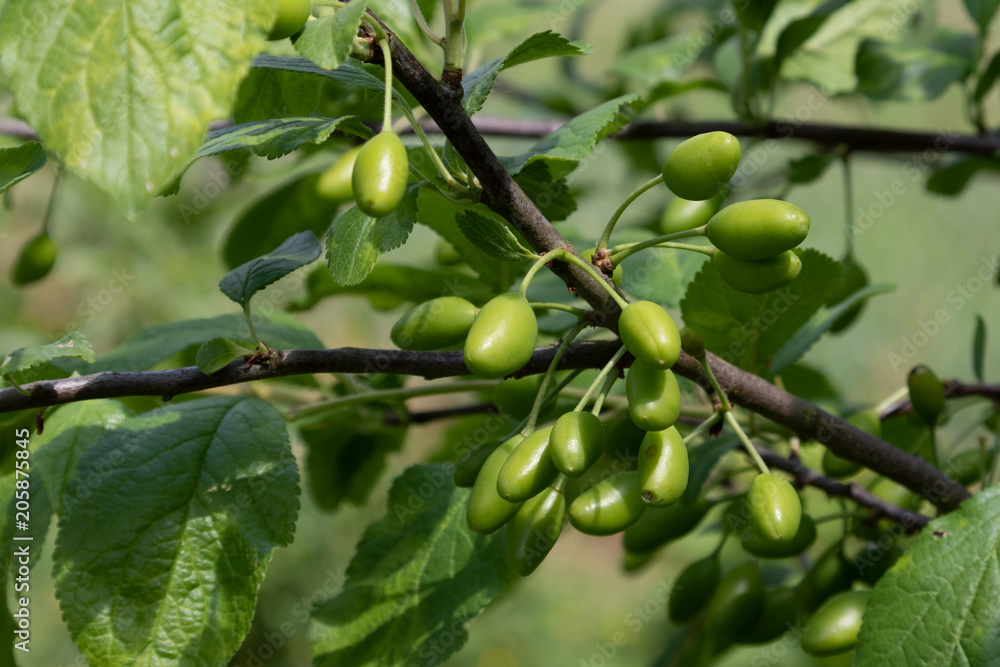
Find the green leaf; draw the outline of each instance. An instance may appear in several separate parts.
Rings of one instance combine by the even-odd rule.
[[[560,178],[574,169],[578,162],[588,157],[598,143],[611,134],[620,130],[629,119],[623,112],[626,107],[639,99],[638,95],[629,94],[618,97],[603,103],[572,119],[555,131],[546,136],[521,155],[500,159],[511,174],[517,174],[527,166],[538,160],[545,160],[553,177]]]
[[[489,255],[503,261],[511,262],[522,261],[533,258],[533,254],[521,245],[510,230],[500,220],[480,214],[474,211],[468,210],[459,212],[456,218],[458,227],[470,242]]]
[[[418,221],[432,229],[452,245],[478,275],[483,284],[498,290],[501,289],[502,263],[495,258],[485,253],[472,243],[460,230],[457,223],[457,215],[464,210],[479,210],[485,215],[493,215],[489,209],[480,204],[470,209],[460,207],[429,191],[422,191],[419,197]]]
[[[478,304],[485,303],[492,295],[492,291],[468,273],[451,269],[431,270],[408,266],[383,263],[378,263],[364,280],[354,285],[342,286],[331,277],[326,267],[319,267],[311,273],[307,282],[307,294],[292,304],[292,310],[308,310],[324,298],[344,294],[356,294],[366,297],[377,310],[387,310],[395,308],[405,303],[418,303],[445,295],[459,296]]]
[[[242,313],[233,313],[210,318],[178,321],[145,329],[127,339],[123,344],[103,355],[91,366],[86,368],[85,372],[92,373],[104,371],[139,371],[148,369],[183,350],[218,337],[245,339],[250,336],[246,321]],[[261,339],[270,346],[279,349],[316,349],[325,347],[310,329],[290,315],[279,311],[267,313],[255,313],[254,327]]]
[[[401,449],[406,432],[405,427],[386,428],[376,420],[360,418],[357,411],[344,410],[334,419],[315,425],[305,426],[299,431],[307,447],[306,466],[309,492],[319,507],[326,511],[334,511],[344,502],[359,506],[367,501],[371,491],[385,469],[387,456]]]
[[[789,22],[779,34],[775,47],[774,58],[775,67],[780,68],[783,61],[806,43],[826,22],[833,14],[847,4],[851,0],[827,0],[805,17]]]
[[[781,62],[781,75],[783,79],[807,81],[817,86],[824,95],[853,92],[857,86],[855,63],[859,43],[866,38],[886,40],[886,26],[895,26],[899,16],[910,16],[910,0],[854,0],[836,11],[824,21],[815,32]],[[780,31],[802,16],[802,10],[808,12],[822,3],[810,1],[802,4],[780,3],[766,29],[758,52],[766,56],[770,43],[776,53]],[[893,30],[892,33],[907,34],[902,30]],[[773,34],[774,29],[780,30],[777,35]]]
[[[977,313],[976,320],[976,325],[973,342],[973,365],[974,375],[980,383],[984,382],[985,347],[986,339],[986,326],[982,315]]]
[[[468,3],[465,26],[469,44],[474,45],[477,49],[499,41],[523,38],[524,34],[542,25],[554,26],[560,23],[569,23],[569,19],[572,15],[562,11],[558,1],[520,0],[511,0],[501,3]],[[593,0],[575,0],[570,8],[571,12],[583,11],[586,6],[593,4]]]
[[[314,21],[307,22],[303,32],[294,44],[296,50],[303,56],[324,69],[334,69],[344,64],[350,55],[352,47],[367,6],[367,0],[357,0],[329,15]]]
[[[1000,51],[997,51],[990,60],[987,66],[980,75],[975,88],[973,98],[977,102],[981,102],[986,96],[1000,77]]]
[[[233,361],[253,353],[255,349],[253,343],[242,341],[234,341],[228,338],[218,337],[203,344],[197,352],[196,365],[202,373],[209,375],[223,368]]]
[[[343,285],[353,285],[359,283],[372,271],[381,255],[402,245],[408,238],[418,214],[417,199],[420,192],[420,184],[409,184],[401,202],[393,212],[382,218],[372,218],[361,212],[355,205],[334,221],[326,240],[328,268],[334,280]]]
[[[788,160],[788,179],[789,183],[800,184],[806,184],[814,181],[819,178],[833,161],[834,157],[829,154],[811,154],[795,159]]]
[[[442,663],[467,642],[466,625],[503,591],[507,578],[503,554],[503,535],[479,536],[469,531],[464,514],[470,491],[452,486],[450,465],[413,466],[394,482],[389,495],[387,516],[368,527],[347,570],[347,581],[342,592],[313,611],[311,634],[315,667],[351,666],[358,667],[419,664],[428,667]]]
[[[747,28],[759,32],[763,27],[774,10],[778,0],[756,0],[753,2],[742,2],[734,4],[740,23]]]
[[[238,214],[226,237],[223,249],[223,258],[228,268],[234,268],[266,253],[294,234],[308,230],[318,237],[326,232],[341,203],[320,196],[316,189],[319,174],[310,174],[287,183],[252,202]]]
[[[926,189],[930,192],[945,196],[955,196],[961,193],[975,175],[981,171],[1000,171],[1000,160],[976,156],[959,158],[947,165],[936,169],[929,177],[926,184]]]
[[[971,54],[972,42],[968,41],[967,48],[958,53],[932,48],[903,44],[892,44],[866,39],[860,45],[857,53],[856,70],[858,81],[857,92],[878,100],[928,101],[939,97],[951,84],[960,82],[968,76],[972,67]]]
[[[853,664],[860,667],[913,664],[955,666],[995,664],[1000,653],[1000,638],[997,633],[1000,621],[1000,552],[1000,487],[992,487],[963,502],[957,511],[933,520],[874,588],[859,636],[860,641]]]
[[[537,161],[524,168],[513,178],[529,198],[550,222],[556,222],[564,220],[577,209],[577,202],[565,178],[553,179],[546,164],[542,161]]]
[[[693,29],[670,36],[658,41],[641,45],[631,49],[618,58],[611,71],[637,82],[645,88],[653,88],[665,83],[678,83],[685,72],[696,60],[707,45],[703,39],[702,30]]]
[[[310,74],[327,78],[343,84],[362,88],[380,96],[384,95],[385,91],[384,81],[368,72],[353,62],[349,60],[339,67],[332,70],[323,69],[305,58],[301,58],[260,55],[253,60],[253,68],[275,69]],[[410,107],[406,99],[394,86],[392,95],[394,102],[408,108]]]
[[[225,0],[210,0],[193,4],[174,0],[94,0],[86,3],[69,0],[7,0],[0,21],[0,59],[20,110],[48,149],[56,153],[68,168],[110,193],[128,216],[135,217],[156,193],[175,180],[198,150],[210,121],[229,116],[237,87],[264,43],[263,35],[274,18],[274,7],[268,0],[248,0],[236,9]]]
[[[680,502],[687,504],[695,502],[702,492],[705,484],[708,480],[712,471],[720,460],[741,442],[735,433],[709,440],[691,449],[689,455],[689,471],[688,484]]]
[[[964,0],[964,4],[970,15],[979,27],[981,32],[985,34],[991,21],[1000,5],[1000,0]]]
[[[815,313],[812,317],[792,338],[787,341],[775,355],[770,368],[771,377],[779,375],[783,370],[796,362],[832,327],[839,317],[856,305],[875,295],[893,292],[897,286],[887,283],[880,283],[863,288],[855,292],[832,308],[825,308]]]
[[[252,296],[269,285],[316,260],[323,250],[312,231],[304,231],[291,236],[271,252],[248,262],[231,271],[220,280],[219,289],[229,298],[246,309]]]
[[[73,331],[55,342],[46,345],[20,348],[11,352],[0,365],[0,377],[11,375],[51,361],[58,358],[71,357],[82,359],[85,363],[93,363],[95,359],[93,348],[87,339],[79,331]]]
[[[291,543],[298,507],[298,474],[282,416],[267,403],[254,398],[228,396],[194,400],[164,407],[124,421],[81,455],[75,480],[69,484],[53,559],[56,591],[65,621],[77,646],[90,662],[101,666],[171,664],[215,666],[225,664],[239,647],[250,626],[258,588],[274,549]]]
[[[248,150],[257,155],[273,159],[287,154],[304,145],[323,143],[338,129],[346,134],[367,138],[373,135],[370,130],[355,116],[346,116],[335,119],[323,118],[286,118],[262,120],[224,128],[210,132],[205,142],[195,155],[195,159],[236,150]]]
[[[7,148],[0,148],[0,193],[4,192],[19,182],[41,169],[46,164],[46,155],[41,143],[30,141],[18,146]]]
[[[287,117],[308,117],[315,111],[319,101],[322,83],[320,79],[300,73],[274,69],[256,69],[251,69],[240,85],[233,113],[234,120],[237,125],[264,120]]]
[[[681,304],[685,325],[699,332],[709,350],[742,368],[756,372],[765,367],[785,344],[800,330],[826,301],[841,279],[842,269],[837,261],[813,249],[799,251],[802,267],[799,277],[787,286],[766,294],[752,295],[740,292],[725,284],[711,262],[706,263],[690,285]]]
[[[463,107],[470,116],[479,111],[490,93],[499,72],[508,68],[547,57],[585,55],[593,52],[593,47],[583,42],[569,40],[551,31],[546,31],[533,35],[511,51],[505,57],[496,59],[476,69],[463,78]]]
[[[108,429],[113,429],[132,414],[127,407],[115,400],[100,399],[74,403],[59,407],[45,419],[44,433],[31,437],[30,471],[28,492],[31,502],[29,527],[27,531],[15,531],[18,535],[31,537],[33,544],[30,554],[30,564],[33,568],[41,555],[52,517],[60,515],[67,498],[68,485],[74,478],[78,460]],[[7,542],[15,533],[12,526],[6,526],[2,536]],[[8,516],[15,517],[12,497],[3,507],[8,507]]]

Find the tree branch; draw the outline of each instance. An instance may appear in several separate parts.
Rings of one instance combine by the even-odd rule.
[[[887,518],[901,524],[909,533],[918,531],[929,523],[929,518],[919,513],[907,510],[884,500],[852,482],[842,483],[826,477],[805,466],[800,460],[785,458],[763,446],[757,445],[758,451],[769,467],[783,470],[791,474],[798,484],[812,486],[825,492],[828,496],[845,498],[870,509],[875,518]]]
[[[952,509],[970,495],[966,489],[926,462],[856,428],[810,403],[785,392],[761,378],[737,368],[710,354],[709,361],[723,389],[733,401],[783,425],[807,439],[817,439],[836,454],[856,461],[910,488],[944,510]],[[392,39],[393,67],[397,77],[428,113],[478,178],[487,195],[487,204],[512,224],[537,251],[548,251],[556,247],[569,247],[568,241],[556,231],[508,174],[462,107],[460,98],[440,83],[416,60],[399,39]],[[595,309],[604,326],[616,332],[619,311],[604,290],[580,271],[560,263],[552,269]],[[699,363],[683,352],[674,370],[680,374],[708,386]]]

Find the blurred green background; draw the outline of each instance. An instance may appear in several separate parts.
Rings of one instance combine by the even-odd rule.
[[[226,270],[219,256],[220,242],[242,206],[286,177],[299,158],[294,156],[269,163],[255,158],[241,181],[219,189],[220,164],[203,159],[184,178],[180,195],[157,200],[138,221],[126,221],[106,195],[65,174],[54,202],[51,232],[60,252],[54,273],[36,285],[14,290],[6,278],[21,246],[38,231],[55,173],[54,165],[8,192],[0,211],[0,352],[56,339],[75,323],[101,353],[146,326],[236,310],[215,286]],[[874,282],[895,282],[897,290],[872,302],[847,335],[826,338],[806,355],[806,363],[824,371],[848,404],[860,407],[876,403],[905,383],[906,372],[916,362],[928,363],[943,377],[971,379],[971,342],[977,312],[988,323],[987,377],[1000,376],[1000,292],[992,282],[974,290],[969,281],[1000,252],[1000,190],[996,175],[978,175],[957,199],[929,195],[907,166],[910,156],[856,155],[852,160],[855,206],[868,211],[899,180],[905,189],[856,239],[856,253]],[[471,625],[469,645],[447,664],[457,667],[502,667],[651,664],[669,632],[663,604],[655,596],[686,564],[715,547],[714,533],[671,546],[638,575],[622,573],[620,537],[588,538],[568,529],[537,574],[516,584]],[[386,492],[393,476],[441,448],[445,424],[413,427],[403,451],[389,457],[389,468],[364,507],[344,506],[332,515],[320,512],[305,492],[294,545],[276,553],[262,587],[254,629],[232,665],[308,665],[306,607],[337,591],[364,526],[383,515]],[[781,90],[773,117],[790,119],[805,108],[811,121],[965,133],[973,131],[962,113],[962,91],[955,87],[929,104],[870,103],[858,95],[832,99],[814,110],[804,105],[814,89],[803,85]],[[613,142],[569,177],[580,204],[569,223],[593,239],[624,196],[647,176],[636,172]],[[544,61],[504,73],[482,115],[523,118],[559,117],[542,105],[526,103],[524,97],[563,97],[585,105],[590,94],[580,82],[567,81],[558,62]],[[628,36],[660,2],[597,2],[579,37],[595,46],[595,53],[572,63],[582,80],[602,85]],[[362,298],[338,296],[299,316],[330,346],[389,346],[388,328],[401,311],[377,312]],[[33,652],[21,658],[22,667],[83,665],[61,621],[48,573],[52,564],[46,556],[33,573]],[[839,258],[845,250],[842,173],[831,167],[817,182],[791,190],[786,198],[810,212],[813,225],[807,244]],[[654,106],[647,117],[698,120],[733,118],[727,97],[717,92],[693,92]],[[814,665],[788,636],[774,645],[733,650],[720,665]],[[808,153],[812,147],[800,141],[744,142],[744,165],[755,164],[760,173],[781,173],[788,159]],[[566,19],[555,14],[517,22],[516,8],[508,19],[515,37],[471,52],[474,66],[505,53],[518,38],[545,29],[569,33],[575,8]],[[419,225],[406,245],[384,260],[425,266],[433,255],[434,234]],[[621,225],[643,225],[658,217],[669,196],[663,188],[640,199],[627,213]],[[949,318],[904,364],[893,362],[941,308]],[[939,22],[969,32],[972,25],[959,1],[938,3]],[[516,154],[530,144],[529,140],[492,140],[498,154]],[[804,494],[807,508],[822,514],[829,503],[811,489]],[[773,195],[772,183],[758,178],[759,189],[739,193],[740,197]],[[412,401],[415,411],[451,402],[432,398]],[[656,141],[655,154],[662,159],[676,142]],[[10,100],[0,96],[0,111],[10,116]],[[1000,120],[995,95],[987,113]],[[968,297],[955,298],[959,285],[969,285]],[[243,388],[267,396],[268,387]]]

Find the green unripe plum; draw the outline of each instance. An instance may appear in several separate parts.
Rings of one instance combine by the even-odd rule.
[[[794,538],[799,528],[802,516],[800,499],[794,488],[788,481],[770,474],[758,474],[752,482],[747,495],[747,501],[750,513],[749,524],[756,536],[765,543],[780,544],[790,541]]]
[[[659,229],[660,233],[664,235],[673,234],[703,226],[718,212],[721,207],[723,199],[721,195],[716,195],[707,200],[697,201],[688,200],[680,197],[674,197],[664,210],[660,220]]]
[[[490,454],[476,479],[472,489],[467,508],[467,524],[471,531],[483,534],[491,534],[500,528],[515,515],[521,505],[520,503],[511,503],[500,496],[497,490],[497,481],[499,474],[507,459],[521,440],[521,436],[515,436],[502,444]]]
[[[629,414],[636,426],[647,431],[661,431],[675,424],[680,414],[681,395],[676,378],[671,371],[652,367],[636,359],[626,375],[626,392]]]
[[[620,264],[615,266],[612,273],[612,280],[615,285],[620,285],[623,277],[623,269]],[[593,261],[593,256],[596,251],[596,248],[590,248],[582,253],[583,257],[592,263]]]
[[[622,569],[627,573],[632,573],[640,571],[652,561],[654,556],[654,552],[642,553],[635,553],[623,550]]]
[[[494,390],[492,398],[494,403],[503,415],[509,415],[520,420],[529,416],[540,387],[540,380],[538,376],[528,376],[528,377],[505,379],[500,381]]]
[[[779,543],[771,542],[759,538],[750,526],[746,527],[741,536],[741,545],[747,553],[763,558],[785,558],[799,555],[812,546],[817,537],[817,531],[815,523],[809,515],[803,515],[798,530],[793,538]]]
[[[793,627],[798,614],[798,608],[795,590],[791,588],[779,588],[765,592],[762,611],[754,623],[745,629],[733,633],[732,639],[741,644],[757,644],[768,643],[783,635],[789,628]]]
[[[698,526],[710,508],[704,501],[700,500],[690,504],[679,502],[664,508],[649,508],[637,522],[627,528],[624,534],[624,544],[627,551],[638,553],[651,553],[661,546],[686,535]]]
[[[407,152],[402,142],[396,134],[390,131],[382,131],[363,145],[356,158],[352,173],[352,187],[355,201],[360,211],[373,218],[381,218],[393,212],[399,204],[405,193],[409,172]]]
[[[464,258],[453,245],[443,238],[439,238],[435,246],[435,259],[438,264],[448,267],[460,264],[464,261]]]
[[[915,493],[906,487],[888,478],[878,477],[869,484],[868,490],[878,498],[907,510],[916,511],[920,506],[921,500]],[[879,519],[874,526],[869,521],[856,517],[852,521],[851,529],[854,534],[869,539],[878,539],[882,533],[891,533],[894,529],[894,522],[889,519]]]
[[[668,620],[677,625],[682,625],[692,621],[708,603],[716,589],[722,576],[720,562],[715,554],[692,563],[683,570],[677,578],[668,602]]]
[[[862,466],[855,462],[838,456],[830,450],[826,450],[822,459],[822,467],[825,475],[835,479],[841,479],[849,477],[861,470]],[[848,417],[847,421],[857,428],[876,437],[881,438],[881,423],[878,412],[874,410],[868,410]]]
[[[552,483],[559,473],[549,454],[549,439],[553,427],[549,426],[531,433],[517,445],[504,464],[497,478],[497,492],[505,499],[511,502],[522,502],[537,495]]]
[[[525,502],[517,513],[509,523],[506,532],[505,555],[508,569],[521,577],[528,576],[535,570],[555,544],[561,532],[565,519],[566,503],[564,494],[554,489],[549,489]]]
[[[619,334],[624,345],[635,358],[653,368],[668,369],[676,362],[680,351],[680,335],[675,323],[666,311],[658,304],[648,301],[637,301],[627,305],[623,310],[619,320]]]
[[[640,495],[643,501],[652,507],[664,507],[673,503],[680,499],[687,487],[689,467],[687,450],[683,439],[675,427],[671,426],[665,430],[648,432],[643,440],[638,459],[638,478]]]
[[[550,438],[549,453],[558,471],[569,477],[578,477],[588,470],[603,454],[606,441],[603,422],[596,416],[587,412],[570,412],[559,417],[554,426]]]
[[[570,521],[577,530],[585,534],[599,536],[611,535],[623,531],[638,520],[643,513],[646,506],[639,497],[638,476],[634,470],[615,474],[579,494],[572,502],[569,512]]]
[[[357,146],[347,150],[329,167],[319,176],[316,185],[316,191],[322,197],[334,201],[348,201],[353,199],[352,177],[355,161],[363,146]]]
[[[488,458],[502,443],[501,441],[486,441],[478,444],[467,450],[456,463],[453,473],[453,480],[456,486],[463,488],[472,488],[479,473]]]
[[[267,39],[272,41],[285,39],[297,33],[303,28],[309,17],[311,9],[311,0],[277,0],[277,12],[275,20],[268,34]]]
[[[835,655],[849,651],[857,646],[859,633],[864,615],[871,595],[870,591],[850,591],[836,594],[819,608],[806,626],[801,639],[801,648],[808,654],[819,657]]]
[[[722,578],[708,606],[707,617],[707,626],[714,632],[733,633],[750,627],[758,618],[763,609],[765,596],[765,585],[756,564],[752,562],[747,562],[733,569]]]
[[[703,339],[697,332],[692,329],[684,326],[680,331],[682,349],[691,356],[697,359],[702,359],[705,355],[705,345]]]
[[[809,216],[801,209],[785,201],[770,199],[760,199],[740,202],[726,207],[712,217],[707,226],[706,234],[712,244],[727,254],[743,260],[762,260],[772,258],[799,245],[807,236],[810,226]]]
[[[471,372],[485,378],[501,378],[517,371],[529,361],[534,351],[538,334],[537,320],[530,304],[519,291],[505,293],[493,298],[481,309],[467,335],[464,350],[465,364]]]
[[[796,593],[799,603],[800,609],[809,614],[816,609],[825,601],[836,593],[850,589],[857,572],[853,564],[844,557],[841,543],[837,542],[825,551],[817,560],[796,587]]]
[[[478,310],[474,304],[460,297],[444,296],[421,303],[402,316],[391,329],[390,338],[397,347],[404,350],[441,350],[462,343],[475,321]]]
[[[945,408],[945,398],[943,385],[930,368],[922,364],[915,367],[910,371],[907,381],[911,403],[916,414],[927,424],[931,426],[936,425]]]
[[[676,195],[688,200],[701,201],[710,199],[718,194],[730,182],[738,167],[741,155],[741,149],[738,139],[729,133],[717,131],[697,135],[682,142],[670,154],[663,165],[662,172],[664,183]]]
[[[43,232],[29,241],[22,250],[12,272],[11,281],[15,286],[21,286],[41,280],[50,273],[56,259],[57,247],[48,234]]]
[[[751,294],[762,294],[775,290],[792,282],[800,274],[802,266],[800,258],[795,253],[788,251],[771,258],[763,260],[743,260],[730,255],[717,248],[712,257],[713,264],[726,284],[740,292]]]
[[[831,307],[840,303],[869,284],[868,276],[862,267],[852,258],[848,257],[843,262],[844,277],[841,283],[827,301],[827,305]],[[865,304],[864,300],[850,308],[836,319],[830,329],[830,333],[838,333],[846,328],[857,318]]]

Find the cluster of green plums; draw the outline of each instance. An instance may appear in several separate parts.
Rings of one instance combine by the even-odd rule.
[[[662,172],[664,183],[677,197],[664,212],[661,228],[666,235],[706,225],[705,234],[714,246],[713,263],[723,280],[733,288],[746,293],[757,294],[773,291],[795,279],[801,271],[801,261],[792,250],[805,239],[810,227],[809,217],[802,209],[782,200],[762,199],[739,202],[721,209],[722,194],[738,168],[741,154],[738,139],[725,132],[718,131],[698,135],[681,143],[666,159]]]

